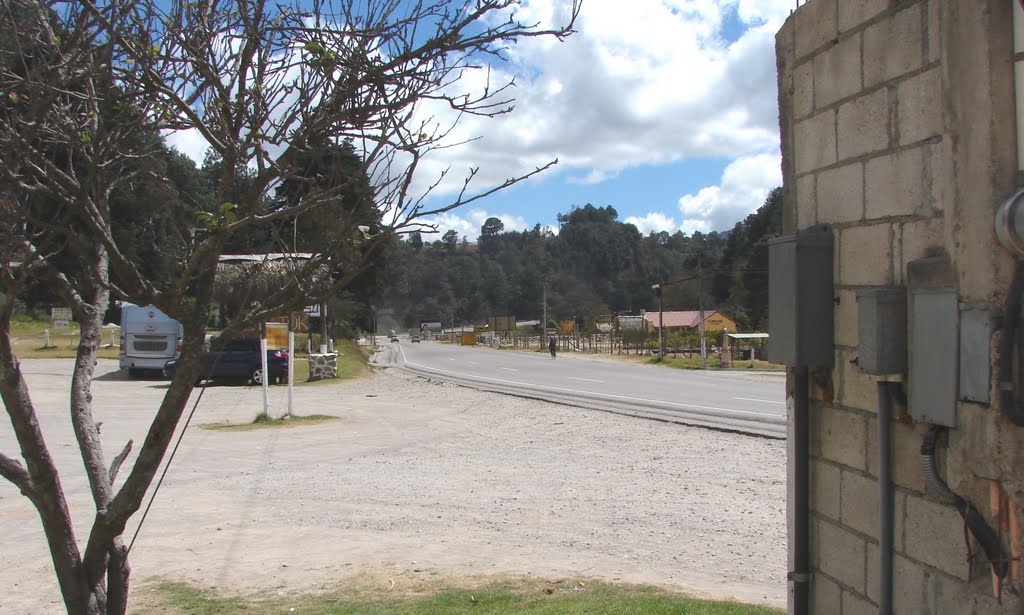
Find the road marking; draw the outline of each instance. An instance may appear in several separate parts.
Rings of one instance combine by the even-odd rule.
[[[469,361],[471,362],[467,362],[471,365],[479,365],[479,363],[477,362]]]
[[[569,379],[588,382],[599,383],[603,383],[606,381],[600,380],[583,378],[571,377],[566,377]]]
[[[700,410],[723,411],[741,414],[779,418],[779,414],[709,406],[635,397],[605,393],[598,393],[568,388],[543,385],[535,383],[527,383],[449,371],[407,361],[407,363],[428,371],[486,381],[492,381],[497,383],[528,387],[535,389],[543,389],[566,393],[597,395],[601,397],[624,400],[631,402],[642,402],[655,403],[684,408]],[[501,368],[516,372],[510,368]]]
[[[518,369],[503,367],[500,368],[503,370],[515,372],[516,372],[520,371]]]
[[[784,401],[768,400],[749,398],[733,397],[733,399],[756,402],[777,404],[784,405],[785,403]]]

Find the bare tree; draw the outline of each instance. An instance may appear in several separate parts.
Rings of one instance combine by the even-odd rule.
[[[7,0],[0,11],[0,200],[5,214],[0,232],[0,391],[21,450],[22,461],[0,450],[0,473],[33,502],[42,522],[68,613],[124,613],[131,571],[122,537],[127,521],[138,511],[167,450],[204,358],[204,342],[221,254],[231,237],[263,229],[271,233],[297,215],[317,217],[331,233],[315,252],[280,269],[278,282],[248,296],[224,330],[226,336],[344,289],[371,266],[388,240],[426,225],[425,217],[471,202],[549,168],[554,161],[497,186],[474,189],[471,169],[460,192],[443,206],[426,207],[432,188],[413,193],[414,178],[422,161],[436,149],[456,146],[449,136],[461,116],[496,116],[512,111],[511,82],[489,84],[478,92],[464,89],[463,75],[503,62],[507,45],[528,37],[570,36],[580,6],[573,0],[561,25],[548,27],[518,21],[516,0],[360,0],[269,2],[264,0],[80,1]],[[110,463],[104,456],[92,409],[91,387],[103,313],[111,297],[157,306],[184,323],[186,339],[176,374],[135,457],[130,441]],[[43,279],[74,312],[82,331],[72,379],[70,415],[97,511],[88,537],[81,546],[12,344],[10,324],[16,298],[30,279]],[[179,231],[181,257],[170,279],[148,279],[115,238],[108,199],[112,190],[141,171],[137,163],[161,147],[155,131],[191,130],[202,137],[222,163],[214,205],[201,210]],[[336,207],[345,186],[304,176],[303,154],[326,140],[352,142],[373,188],[362,203]],[[284,182],[309,181],[299,200],[275,201],[274,190]],[[240,169],[247,175],[241,196],[234,190]],[[117,476],[127,460],[132,469]]]

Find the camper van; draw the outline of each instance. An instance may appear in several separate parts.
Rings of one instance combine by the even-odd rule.
[[[128,375],[135,377],[142,376],[151,371],[161,373],[166,361],[179,357],[183,335],[183,326],[154,306],[142,307],[125,303],[121,310],[120,333],[120,369],[128,368]]]

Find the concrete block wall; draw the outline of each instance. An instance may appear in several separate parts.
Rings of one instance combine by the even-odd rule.
[[[993,229],[994,211],[1014,190],[1016,164],[1012,80],[1012,0],[809,0],[794,12],[776,37],[787,234],[821,223],[832,225],[835,239],[835,368],[812,374],[811,453],[811,612],[840,615],[878,612],[878,463],[876,378],[859,371],[856,292],[860,287],[907,284],[907,264],[925,256],[945,255],[952,265],[961,306],[998,309],[1005,301],[1013,266],[1012,256],[997,244]],[[927,425],[915,424],[904,408],[898,407],[893,427],[895,500],[894,612],[900,614],[1019,614],[1024,607],[1017,594],[1024,589],[1019,573],[998,591],[976,542],[965,542],[964,522],[954,507],[928,492],[920,467],[919,450]],[[950,487],[972,502],[1011,544],[1006,519],[1015,516],[1024,522],[1024,429],[1013,426],[989,405],[960,401],[957,408],[958,423],[940,449],[941,473]],[[994,520],[989,501],[996,492],[1006,510],[1002,524]]]

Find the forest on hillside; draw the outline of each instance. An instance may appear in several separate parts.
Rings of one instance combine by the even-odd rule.
[[[406,329],[425,321],[441,321],[444,325],[485,324],[491,316],[513,316],[518,320],[540,320],[545,310],[549,321],[575,320],[583,332],[589,330],[596,319],[604,315],[633,314],[658,308],[655,284],[663,284],[664,310],[718,309],[737,322],[743,332],[767,328],[768,281],[766,240],[781,233],[782,190],[776,187],[758,210],[724,233],[640,233],[634,225],[621,222],[613,206],[598,207],[588,204],[558,215],[558,233],[545,231],[538,225],[527,231],[505,231],[499,218],[487,219],[477,238],[461,237],[453,230],[430,242],[417,232],[395,242],[378,277],[380,296],[373,311]]]

